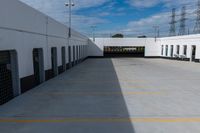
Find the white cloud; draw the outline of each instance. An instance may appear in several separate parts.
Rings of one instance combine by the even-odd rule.
[[[68,0],[19,0],[33,7],[42,11],[47,11],[55,9],[63,9],[65,8],[64,4],[68,2]],[[72,0],[72,2],[76,5],[72,8],[75,10],[84,9],[82,8],[96,7],[101,5],[105,3],[111,1],[109,0]]]
[[[169,12],[160,13],[138,20],[128,22],[128,24],[117,28],[111,29],[107,29],[107,31],[102,31],[98,28],[99,32],[105,33],[105,32],[109,34],[113,32],[121,32],[125,34],[130,34],[135,36],[144,34],[149,36],[153,36],[154,34],[153,26],[155,25],[159,25],[161,30],[161,34],[166,35],[168,35],[170,16],[171,12],[170,11],[172,7],[177,7],[180,13],[180,9],[181,5],[187,5],[187,9],[190,11],[195,9],[196,4],[197,0],[125,0],[127,1],[134,7],[138,9],[144,8],[148,8],[153,7],[159,4],[163,4],[163,5],[168,11]],[[110,0],[73,0],[76,5],[73,9],[72,23],[73,27],[80,31],[82,31],[90,33],[90,26],[93,25],[97,25],[101,24],[110,23],[109,21],[103,18],[103,17],[108,16],[121,16],[125,15],[125,7],[120,7],[122,8],[115,9],[115,12],[113,12],[113,9],[116,4],[116,1]],[[68,15],[68,11],[64,4],[64,3],[69,0],[20,0],[22,1],[33,7],[50,16],[63,23],[67,24],[68,18],[67,13]],[[77,15],[75,11],[86,8],[90,8],[91,7],[97,7],[95,11],[96,13],[97,14],[91,13],[91,14],[87,16],[81,15]],[[189,23],[190,20],[195,18],[195,15],[192,16],[188,16],[186,17],[190,19],[188,20],[187,21],[187,25],[191,28],[191,30],[194,25],[194,21],[190,22]],[[101,5],[105,5],[101,8],[97,8]],[[177,24],[177,30],[179,25],[180,24]]]
[[[127,26],[123,29],[122,30],[125,34],[135,36],[141,35],[154,36],[154,31],[153,26],[159,26],[160,28],[160,32],[161,36],[168,36],[169,32],[169,30],[171,18],[170,19],[171,12],[163,12],[165,13],[160,13],[153,15],[149,17],[143,18],[139,20],[131,21],[127,24]],[[195,23],[196,14],[194,13],[195,9],[188,9],[187,12],[193,14],[187,14],[186,17],[187,18],[186,23],[186,32],[188,29],[189,27],[190,33],[194,31],[193,30]],[[179,19],[180,21],[180,16],[176,16],[176,22],[177,20],[176,27],[176,31],[177,35],[179,31],[179,24],[180,26]],[[181,11],[179,10],[176,12],[180,14]]]
[[[129,1],[132,6],[142,8],[152,7],[160,3],[160,0],[131,0]]]
[[[91,17],[79,15],[73,15],[72,18],[72,28],[88,36],[91,36],[92,35],[92,31],[91,26],[97,26],[98,29],[98,26],[96,25],[106,24],[104,23],[109,23],[111,22],[105,19],[103,19],[96,17]]]
[[[101,16],[109,16],[110,14],[110,12],[102,12],[97,15]]]
[[[128,0],[128,3],[134,7],[139,8],[148,8],[153,7],[159,4],[163,4],[167,7],[178,7],[176,6],[180,7],[180,5],[189,5],[187,4],[191,5],[191,3],[196,2],[198,1],[196,0]]]
[[[75,9],[80,9],[84,8],[95,7],[105,4],[105,3],[111,1],[109,0],[74,0],[75,5],[76,3]]]
[[[85,24],[86,27],[90,27],[91,26],[105,23],[109,23],[109,21],[107,20],[96,17],[91,17],[79,15],[73,15],[72,17],[72,21],[73,25],[79,27],[80,28],[84,26]]]
[[[104,23],[108,23],[108,21],[104,19],[96,17],[85,16],[81,15],[76,15],[76,11],[82,9],[86,8],[95,7],[105,4],[105,3],[111,1],[109,0],[72,0],[75,5],[72,9],[73,11],[72,19],[72,23],[73,27],[77,30],[83,31],[83,29],[85,29],[91,26],[92,25],[100,24]],[[67,8],[63,5],[69,0],[19,0],[40,11],[57,20],[58,21],[68,25],[68,8]],[[106,13],[105,13],[101,15],[104,15],[105,17]]]
[[[153,26],[157,25],[165,29],[168,28],[169,18],[169,14],[167,13],[162,13],[154,15],[153,16],[141,19],[140,20],[134,21],[129,22],[127,26],[124,30],[125,33],[128,34],[132,34],[137,36],[138,35],[143,35],[152,36],[154,33]]]

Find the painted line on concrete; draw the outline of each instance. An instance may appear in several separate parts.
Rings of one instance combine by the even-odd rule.
[[[56,83],[88,83],[90,84],[103,83],[101,82],[106,83],[116,83],[124,82],[127,83],[125,82],[130,83],[138,82],[136,83],[141,82],[146,82],[149,80],[121,80],[115,79],[117,80],[108,80],[104,81],[106,80],[100,81],[94,81],[88,80],[90,81],[86,80],[73,80],[59,81],[53,81]]]
[[[113,80],[108,80],[104,81],[106,80],[100,81],[93,81],[89,80],[91,81],[85,80],[73,80],[59,81],[61,80],[57,81],[53,81],[56,83],[63,84],[73,83],[77,83],[92,84],[102,84],[102,82],[105,83],[143,83],[156,82],[158,79],[158,78],[152,79],[154,78],[151,78],[143,80],[138,79],[134,80],[135,79],[131,80],[123,80],[119,79]],[[177,79],[171,78],[159,78],[160,79],[158,80],[171,81],[180,81],[195,80],[200,80],[199,78],[188,78],[180,79],[182,78]]]
[[[124,123],[128,122],[143,123],[200,123],[200,118],[68,118],[64,119],[0,119],[0,123]]]
[[[34,95],[160,95],[166,93],[164,92],[147,92],[139,91],[141,92],[137,91],[139,92],[62,92],[58,93],[60,92],[45,93],[34,93]]]

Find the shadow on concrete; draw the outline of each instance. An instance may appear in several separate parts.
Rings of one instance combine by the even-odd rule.
[[[101,123],[96,122],[90,123],[90,128],[93,132],[98,133],[135,133],[135,131],[132,123],[129,118],[130,118],[129,114],[123,93],[122,94],[122,89],[120,86],[119,80],[114,66],[112,60],[108,58],[103,58],[105,59],[88,59],[81,67],[85,68],[81,71],[79,71],[80,75],[77,75],[73,78],[77,80],[77,84],[79,84],[79,86],[82,86],[81,90],[79,89],[76,90],[76,86],[71,92],[78,92],[80,91],[88,95],[84,95],[82,100],[80,104],[82,105],[87,109],[84,109],[78,110],[82,112],[85,111],[85,114],[89,114],[90,119],[91,118],[98,118],[105,122],[99,122]],[[88,132],[87,129],[85,132],[89,133]],[[84,115],[80,117],[85,117]],[[78,82],[81,81],[80,83]]]
[[[102,59],[89,59],[65,73],[57,77],[30,91],[24,95],[22,95],[1,107],[0,112],[0,118],[5,117],[3,118],[13,119],[15,124],[7,122],[1,122],[0,125],[1,132],[13,132],[10,130],[14,129],[14,133],[33,133],[37,132],[50,133],[98,133],[135,133],[133,125],[129,118],[130,118],[124,95],[114,66],[112,60],[108,58]],[[18,119],[23,120],[21,123]],[[45,120],[44,122],[40,122],[41,120]],[[25,126],[26,130],[23,130]]]

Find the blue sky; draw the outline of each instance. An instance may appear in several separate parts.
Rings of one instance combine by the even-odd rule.
[[[107,37],[110,35],[117,33],[122,33],[127,36],[136,36],[141,35],[154,36],[154,31],[153,26],[155,25],[160,26],[160,32],[161,36],[167,36],[169,32],[169,26],[171,10],[173,7],[177,8],[177,14],[180,14],[181,6],[186,5],[187,10],[188,14],[186,16],[188,19],[186,23],[188,29],[192,32],[195,22],[194,20],[196,16],[195,11],[197,0],[135,0],[71,0],[76,4],[73,8],[72,22],[73,28],[88,36],[91,36],[91,26],[96,26],[96,36],[102,36]],[[68,25],[68,10],[63,4],[69,0],[19,0],[31,6],[52,17],[62,23]],[[177,31],[178,33],[179,23],[177,23]],[[180,16],[177,16],[177,22],[180,18]]]

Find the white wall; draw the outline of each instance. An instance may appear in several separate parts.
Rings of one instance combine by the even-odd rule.
[[[88,45],[88,38],[73,30],[72,31],[72,37],[69,44],[68,35],[68,27],[67,27],[51,18],[32,8],[21,2],[17,0],[0,0],[0,50],[16,50],[18,55],[19,73],[20,78],[22,78],[33,74],[33,67],[32,54],[33,48],[43,48],[44,56],[44,60],[45,70],[52,68],[51,67],[51,47],[57,47],[58,59],[58,66],[62,65],[61,56],[61,47],[64,46],[66,47],[66,60],[68,64],[68,51],[67,47],[70,45]]]
[[[161,47],[163,44],[164,46],[168,45],[169,49],[171,44],[172,45],[174,46],[174,54],[176,51],[176,46],[179,45],[180,47],[180,55],[184,54],[183,53],[183,46],[186,45],[187,45],[187,58],[190,58],[191,56],[192,45],[195,45],[196,47],[196,59],[200,59],[200,35],[198,34],[194,35],[190,35],[182,36],[170,37],[160,38],[160,43]],[[170,53],[170,48],[169,51]],[[165,49],[164,52],[165,54]]]
[[[91,42],[89,44],[88,52],[90,55],[91,56],[103,56],[103,52],[104,46],[144,46],[145,48],[145,56],[160,56],[160,44],[157,42],[156,42],[154,38],[96,38],[95,43],[94,45],[91,39]],[[159,41],[158,39],[157,41]]]
[[[180,47],[180,55],[183,55],[183,46],[186,45],[187,45],[187,58],[191,58],[191,54],[192,46],[195,45],[196,47],[196,59],[200,59],[200,34],[197,34],[195,35],[177,36],[173,37],[157,38],[156,42],[155,39],[156,38],[96,38],[96,40],[94,43],[91,38],[89,45],[88,52],[90,55],[91,56],[103,56],[103,50],[104,46],[144,46],[145,48],[145,56],[148,57],[159,57],[161,56],[166,57],[170,57],[171,50],[170,48],[172,44],[174,48],[173,51],[173,55],[175,54],[176,50],[176,46],[179,45]],[[167,44],[168,46],[168,54],[169,55],[165,56],[166,49],[165,48]],[[162,44],[164,47],[164,52],[163,50],[164,55],[161,55]]]

